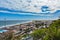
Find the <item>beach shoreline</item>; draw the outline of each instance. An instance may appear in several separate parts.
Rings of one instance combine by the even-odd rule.
[[[9,27],[10,27],[18,25],[28,23],[33,21],[28,21],[26,22],[18,23],[10,25],[1,26],[0,29],[2,28]]]

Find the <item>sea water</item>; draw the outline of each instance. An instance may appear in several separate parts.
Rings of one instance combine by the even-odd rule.
[[[0,28],[8,26],[10,26],[23,23],[28,22],[30,21],[28,20],[8,20],[6,21],[0,21]]]
[[[0,30],[0,33],[6,32],[8,30]]]

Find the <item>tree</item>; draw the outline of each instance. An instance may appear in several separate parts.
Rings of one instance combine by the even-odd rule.
[[[35,40],[37,40],[41,38],[43,39],[43,37],[45,34],[45,29],[38,29],[36,30],[31,34],[34,39]]]
[[[44,39],[48,38],[48,40],[60,40],[60,20],[57,20],[53,21],[53,22],[50,26],[47,31],[47,36],[46,34]]]
[[[53,22],[48,28],[44,28],[38,29],[34,31],[33,30],[32,36],[34,39],[35,40],[40,40],[38,39],[45,40],[60,40],[60,20],[57,20],[53,21]]]

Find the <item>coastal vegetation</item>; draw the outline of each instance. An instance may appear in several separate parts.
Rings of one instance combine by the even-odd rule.
[[[31,34],[34,40],[60,40],[60,19],[58,20],[56,20],[51,23],[53,24],[49,24],[51,25],[47,28],[43,28],[34,30],[32,34]]]

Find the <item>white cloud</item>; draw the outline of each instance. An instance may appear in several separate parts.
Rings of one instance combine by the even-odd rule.
[[[55,12],[56,10],[60,10],[60,0],[0,0],[0,7],[4,7],[9,9],[20,10],[24,11],[33,12],[40,13],[41,11],[41,7],[45,5],[48,6],[51,11],[51,12]]]

